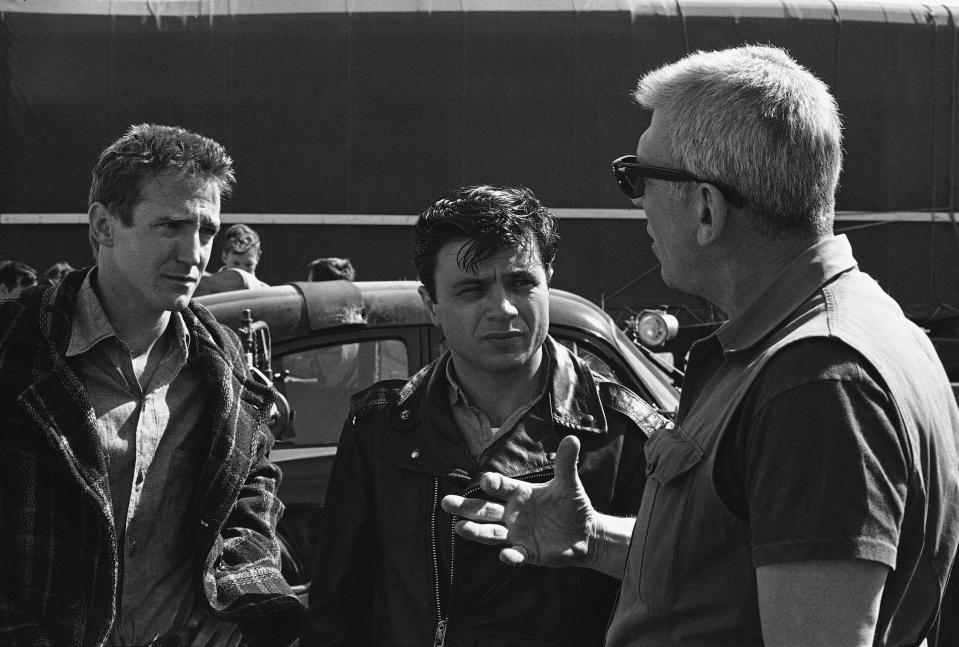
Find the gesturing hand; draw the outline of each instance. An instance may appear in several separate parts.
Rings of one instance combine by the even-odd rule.
[[[556,457],[554,479],[544,484],[532,484],[509,478],[497,473],[484,473],[479,484],[483,491],[504,503],[498,503],[452,495],[445,496],[441,506],[446,512],[466,519],[456,522],[456,533],[463,537],[486,545],[510,544],[500,551],[500,560],[510,565],[533,564],[552,566],[584,565],[589,555],[590,539],[594,535],[596,514],[578,476],[576,468],[580,444],[575,436],[567,436],[560,443]]]

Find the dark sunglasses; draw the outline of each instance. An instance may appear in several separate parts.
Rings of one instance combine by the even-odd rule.
[[[639,164],[636,155],[625,155],[612,162],[613,172],[620,187],[624,194],[632,200],[642,197],[645,191],[645,178],[649,178],[674,182],[695,182],[712,184],[718,188],[726,200],[739,209],[743,207],[744,199],[737,190],[727,185],[713,180],[701,178],[684,171]]]

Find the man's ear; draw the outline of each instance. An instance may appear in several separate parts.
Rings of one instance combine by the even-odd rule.
[[[704,248],[716,243],[722,236],[727,224],[729,215],[728,204],[719,189],[712,184],[702,183],[697,188],[696,198],[698,214],[697,233],[697,243]]]
[[[435,311],[436,304],[430,296],[425,286],[421,285],[418,288],[418,292],[430,315],[433,324],[438,326],[439,324]]]
[[[552,265],[548,265],[550,266],[545,266],[546,279],[547,285],[551,284],[551,282],[553,274],[553,269]]]
[[[91,234],[97,241],[101,247],[112,247],[114,243],[114,232],[116,227],[120,225],[119,220],[109,210],[106,206],[99,202],[95,202],[89,207],[88,214]]]

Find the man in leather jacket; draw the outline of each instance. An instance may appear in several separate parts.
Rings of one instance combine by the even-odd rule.
[[[453,530],[456,520],[438,507],[447,494],[475,494],[480,473],[492,470],[534,483],[551,479],[558,440],[572,433],[584,446],[578,470],[595,508],[617,515],[636,514],[645,478],[643,448],[647,437],[667,422],[637,396],[618,384],[600,381],[582,361],[548,336],[548,289],[558,237],[553,217],[528,190],[482,186],[451,191],[421,215],[415,227],[415,257],[424,302],[445,336],[450,351],[409,379],[380,382],[353,397],[331,476],[302,646],[375,645],[394,647],[429,645],[492,645],[581,646],[600,645],[618,586],[614,578],[581,569],[511,568],[498,560],[498,549],[458,540]]]

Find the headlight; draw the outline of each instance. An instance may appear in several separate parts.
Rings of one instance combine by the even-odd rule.
[[[675,338],[680,328],[676,317],[667,313],[663,310],[643,310],[630,322],[635,338],[646,347],[660,347],[668,340]]]

